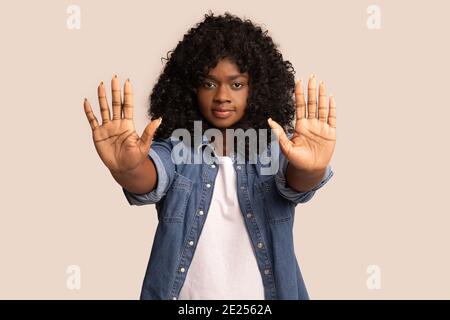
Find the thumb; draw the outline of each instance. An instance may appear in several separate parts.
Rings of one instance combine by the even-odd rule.
[[[146,147],[148,146],[149,147],[150,146],[153,139],[154,134],[157,128],[158,128],[162,121],[162,117],[159,118],[154,120],[149,123],[146,127],[141,137],[142,142]]]
[[[270,118],[269,117],[268,122],[268,123],[271,128],[274,132],[277,138],[280,145],[280,147],[282,151],[286,156],[286,158],[289,154],[292,147],[292,143],[288,138],[283,129],[278,123]]]

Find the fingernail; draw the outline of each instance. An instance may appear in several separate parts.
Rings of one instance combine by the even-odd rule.
[[[162,117],[158,118],[160,119],[159,122],[160,125],[162,122]]]
[[[315,76],[312,72],[310,75],[310,78],[314,78]]]
[[[323,85],[324,83],[323,79],[322,81],[321,79],[320,84]]]
[[[128,77],[126,81],[129,82],[130,80]]]

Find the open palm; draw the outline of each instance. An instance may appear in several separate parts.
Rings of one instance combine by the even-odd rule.
[[[308,105],[306,105],[305,98],[303,91],[303,84],[301,80],[296,83],[295,90],[296,116],[295,130],[290,140],[281,126],[273,120],[269,119],[269,125],[274,131],[279,140],[281,150],[291,164],[299,170],[308,171],[316,171],[323,170],[329,163],[333,154],[336,142],[336,110],[334,97],[330,95],[329,104],[329,108],[327,108],[327,98],[325,86],[322,81],[319,85],[318,110],[316,111],[317,102],[316,93],[316,80],[314,75],[311,75],[308,82]]]
[[[102,120],[102,125],[99,126],[98,122],[93,112],[89,101],[85,98],[84,105],[85,114],[91,126],[95,148],[104,164],[112,171],[117,172],[124,172],[136,168],[140,163],[146,159],[150,148],[153,136],[162,119],[156,119],[150,122],[145,129],[141,137],[136,133],[133,120],[133,95],[130,81],[127,79],[124,85],[124,100],[122,104],[119,82],[116,75],[111,81],[112,97],[113,116],[111,120],[105,89],[102,81],[98,88],[98,96]]]

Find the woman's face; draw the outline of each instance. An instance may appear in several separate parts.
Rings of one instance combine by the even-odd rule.
[[[226,58],[219,61],[215,68],[211,70],[197,91],[197,98],[201,113],[210,124],[217,128],[222,129],[228,128],[240,120],[244,116],[249,90],[249,76],[248,72],[244,73],[240,73],[237,64]]]

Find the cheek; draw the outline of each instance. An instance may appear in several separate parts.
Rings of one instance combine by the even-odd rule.
[[[249,93],[248,87],[247,89],[242,91],[239,97],[242,103],[245,105],[248,99]]]
[[[209,101],[207,95],[203,94],[199,94],[198,96],[197,94],[197,99],[198,105],[200,109],[202,112],[207,110],[209,105]]]
[[[248,94],[247,93],[243,93],[239,98],[239,109],[243,114],[247,108],[248,96]]]

